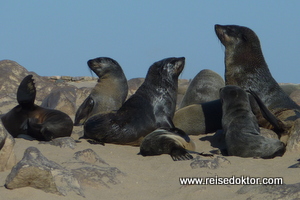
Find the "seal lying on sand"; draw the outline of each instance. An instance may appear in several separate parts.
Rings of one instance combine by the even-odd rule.
[[[75,126],[84,124],[87,119],[91,116],[95,114],[100,113],[109,112],[113,110],[118,110],[122,105],[126,99],[128,93],[128,89],[127,80],[120,65],[114,60],[110,58],[106,57],[100,57],[98,58],[92,59],[87,62],[90,69],[99,77],[98,82],[92,90],[90,94],[81,105],[78,109],[75,116],[75,120],[74,124]]]
[[[285,151],[285,147],[284,143],[279,140],[271,138],[267,138],[260,135],[260,130],[256,118],[252,112],[249,100],[248,95],[244,90],[237,86],[226,86],[220,90],[220,98],[222,102],[222,107],[223,113],[222,122],[228,154],[232,156],[251,157],[272,158],[276,156],[282,156]]]
[[[19,104],[1,118],[4,126],[10,134],[14,137],[16,137],[21,134],[25,134],[30,136],[38,140],[44,141],[48,141],[58,137],[67,137],[71,135],[73,128],[73,123],[70,117],[66,114],[60,111],[51,109],[47,109],[36,105],[34,103],[36,95],[36,89],[31,75],[27,75],[22,81],[19,86],[17,93],[17,100]]]
[[[139,145],[142,138],[159,127],[174,127],[172,120],[175,111],[178,86],[178,78],[184,67],[185,61],[185,57],[177,58],[172,57],[156,62],[150,67],[144,82],[139,88],[122,106],[118,111],[105,114],[97,114],[88,119],[84,125],[84,138],[89,138],[104,143],[109,143]]]
[[[282,128],[283,132],[278,133],[281,141],[286,143],[290,134],[294,133],[293,126],[295,120],[300,118],[300,107],[293,101],[290,98],[282,89],[274,79],[271,74],[265,61],[261,48],[259,39],[255,33],[250,29],[246,27],[233,25],[228,25],[224,26],[220,25],[215,25],[215,31],[222,44],[225,46],[225,85],[237,85],[246,90],[253,90],[266,106],[277,118],[283,122],[284,126]],[[267,121],[258,123],[265,128],[273,129],[273,128]]]
[[[159,128],[147,135],[142,141],[140,148],[140,154],[144,156],[151,156],[165,154],[170,154],[170,155],[174,161],[185,160],[189,160],[194,158],[190,153],[207,156],[213,156],[210,154],[206,154],[195,152],[195,146],[194,142],[190,139],[186,133],[181,130],[177,128]]]

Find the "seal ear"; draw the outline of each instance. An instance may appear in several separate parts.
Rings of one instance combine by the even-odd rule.
[[[34,79],[31,78],[33,77],[32,75],[28,75],[23,79],[18,88],[17,95],[17,100],[21,107],[30,107],[34,105],[34,103],[36,95],[36,90],[34,82]]]

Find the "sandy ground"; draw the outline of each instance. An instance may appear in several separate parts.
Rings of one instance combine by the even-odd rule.
[[[89,148],[91,148],[112,167],[116,167],[125,174],[118,177],[120,183],[109,188],[104,187],[100,189],[88,188],[84,188],[86,199],[237,199],[247,199],[248,195],[241,195],[236,193],[241,187],[241,185],[180,185],[179,180],[180,177],[231,177],[234,175],[237,177],[243,176],[256,177],[283,177],[286,184],[290,184],[299,182],[300,168],[288,168],[290,165],[295,164],[297,159],[300,157],[298,153],[288,153],[281,157],[267,160],[261,159],[230,157],[226,157],[231,163],[216,169],[200,168],[192,169],[190,165],[192,161],[178,161],[174,162],[169,155],[165,155],[149,157],[145,157],[138,155],[139,147],[126,146],[107,144],[105,146],[99,145],[92,145],[84,140],[77,145],[75,149],[63,148],[46,144],[40,144],[36,141],[28,141],[24,139],[16,138],[15,152],[18,160],[22,159],[25,149],[31,146],[37,147],[41,152],[47,158],[60,164],[66,160],[70,159],[75,152]],[[54,194],[44,192],[40,190],[28,187],[19,189],[9,190],[4,187],[0,187],[1,199],[29,199],[33,200],[68,199],[85,199],[70,191],[67,196],[61,196]],[[208,152],[215,149],[211,145],[209,141],[201,141],[199,136],[191,136],[197,146],[196,150],[200,152]],[[0,185],[4,185],[6,178],[10,171],[0,172]],[[82,129],[78,127],[74,130]],[[73,136],[76,140],[77,135]],[[204,159],[208,158],[200,157]]]

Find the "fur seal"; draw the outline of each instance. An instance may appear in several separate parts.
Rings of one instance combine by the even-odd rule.
[[[237,85],[246,90],[252,89],[266,106],[278,119],[284,123],[283,132],[278,133],[281,141],[287,143],[288,138],[292,131],[293,124],[296,119],[300,118],[300,106],[290,99],[290,98],[282,89],[272,76],[266,63],[262,52],[258,36],[250,29],[246,27],[234,25],[215,25],[215,31],[218,38],[225,47],[225,85]],[[266,128],[273,129],[269,122],[260,122],[261,126]]]
[[[186,106],[199,103],[203,103],[219,99],[219,92],[220,88],[224,87],[225,83],[223,79],[220,75],[213,71],[208,69],[204,69],[199,72],[193,79],[189,85],[186,91],[182,101],[179,108],[182,108]]]
[[[165,154],[170,154],[170,155],[174,161],[185,160],[189,160],[194,158],[190,153],[194,153],[200,155],[207,155],[211,156],[210,154],[206,154],[195,152],[195,144],[188,136],[185,132],[177,128],[159,128],[147,135],[142,141],[140,148],[140,154],[143,156],[151,156]]]
[[[139,88],[122,106],[118,111],[105,114],[98,114],[89,118],[84,125],[84,138],[92,139],[101,143],[129,144],[132,145],[140,145],[141,139],[151,132],[160,127],[174,127],[172,120],[176,106],[176,99],[178,87],[178,78],[184,67],[185,61],[184,57],[177,58],[171,57],[154,63],[150,66],[144,82]]]
[[[14,137],[16,137],[21,134],[25,134],[30,136],[38,140],[44,141],[48,141],[58,137],[67,137],[71,135],[73,128],[73,123],[70,117],[66,114],[58,110],[48,109],[38,106],[34,104],[36,94],[36,90],[35,85],[32,78],[32,75],[27,75],[22,81],[19,86],[17,93],[17,100],[19,104],[1,118],[4,126],[10,134]]]
[[[84,124],[87,119],[94,114],[108,112],[114,110],[118,110],[122,105],[126,99],[128,92],[128,87],[127,80],[123,71],[121,67],[118,62],[110,58],[106,57],[100,57],[98,58],[92,59],[87,62],[90,69],[99,77],[98,82],[92,90],[90,94],[80,106],[77,111],[75,116],[74,125],[76,126]]]
[[[251,157],[272,158],[276,156],[282,156],[285,151],[285,147],[284,143],[277,139],[263,137],[260,133],[260,130],[255,116],[252,112],[249,100],[248,95],[244,90],[237,86],[228,85],[220,90],[220,98],[222,102],[222,109],[223,113],[222,120],[222,126],[224,131],[227,150],[229,155],[234,156],[247,157]]]

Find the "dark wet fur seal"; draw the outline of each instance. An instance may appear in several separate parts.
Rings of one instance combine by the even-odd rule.
[[[7,130],[13,137],[17,137],[21,134],[25,134],[30,136],[38,140],[44,141],[48,141],[55,138],[62,137],[68,137],[71,135],[73,128],[73,123],[70,117],[66,114],[58,110],[48,109],[38,106],[34,104],[36,93],[36,89],[31,75],[27,75],[22,81],[19,86],[17,93],[17,99],[19,104],[1,118],[4,126]]]
[[[193,79],[189,85],[186,91],[182,101],[179,108],[182,108],[189,105],[203,103],[219,99],[219,89],[225,86],[225,83],[223,79],[220,75],[213,71],[208,69],[204,69],[199,72]]]
[[[151,156],[165,154],[169,154],[174,161],[185,160],[189,160],[194,158],[190,153],[207,156],[211,156],[213,155],[195,152],[195,144],[188,136],[185,132],[177,128],[159,128],[147,135],[142,141],[140,148],[140,154],[143,156]]]
[[[237,86],[228,85],[220,90],[220,98],[222,102],[223,117],[222,118],[222,124],[225,136],[225,140],[228,154],[232,156],[249,157],[272,158],[278,156],[282,156],[285,151],[285,147],[284,143],[276,139],[263,137],[260,133],[260,130],[255,116],[252,112],[249,100],[248,95],[244,90]]]
[[[75,116],[74,124],[75,126],[84,124],[87,119],[91,116],[98,113],[103,113],[108,112],[114,110],[118,110],[122,105],[126,99],[128,92],[128,87],[127,80],[121,67],[118,62],[110,58],[106,57],[101,57],[89,60],[87,63],[90,69],[99,77],[98,82],[92,90],[90,94],[81,105],[78,109]]]
[[[185,57],[177,58],[171,57],[173,58],[166,58],[151,65],[144,82],[139,88],[122,106],[118,111],[105,114],[97,114],[88,119],[84,125],[84,138],[89,138],[97,141],[101,143],[111,143],[122,144],[139,145],[142,138],[159,127],[174,127],[172,120],[175,111],[178,86],[178,78],[184,67],[185,61]]]
[[[225,81],[226,85],[237,85],[246,90],[252,89],[271,112],[280,120],[285,123],[284,132],[278,133],[281,138],[280,139],[286,143],[291,132],[291,128],[296,119],[300,118],[300,106],[290,99],[290,97],[285,93],[272,76],[266,63],[262,52],[259,39],[255,33],[250,29],[246,27],[234,25],[228,25],[224,26],[220,25],[215,25],[215,31],[222,44],[225,46]],[[273,127],[267,122],[259,122],[261,126],[272,129]]]

